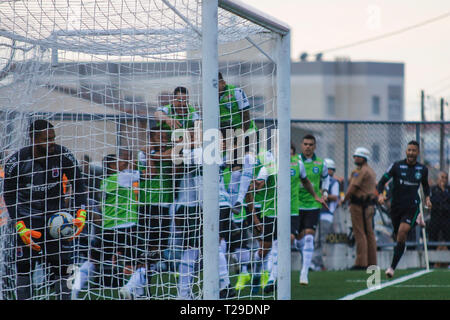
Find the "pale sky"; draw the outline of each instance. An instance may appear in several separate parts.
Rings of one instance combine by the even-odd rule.
[[[313,1],[299,0],[240,0],[291,26],[291,47],[292,59],[296,60],[303,51],[311,54],[396,31],[432,19],[450,12],[450,0],[317,0]],[[427,120],[434,120],[439,115],[432,112],[437,109],[441,96],[450,101],[450,16],[394,36],[345,49],[324,53],[323,60],[333,61],[337,56],[347,56],[353,61],[370,61],[401,62],[405,63],[405,120],[420,120],[420,89],[432,98],[427,99]],[[450,113],[450,108],[446,106],[446,113]],[[316,59],[310,55],[309,60]],[[450,119],[448,114],[445,119]]]

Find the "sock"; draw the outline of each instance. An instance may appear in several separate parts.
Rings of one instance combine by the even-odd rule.
[[[227,261],[224,252],[219,252],[219,289],[222,290],[226,288],[230,283],[228,268]]]
[[[269,262],[270,252],[263,257],[262,258],[262,272],[270,270],[269,269],[268,264]]]
[[[269,281],[275,281],[277,278],[278,267],[277,264],[277,240],[275,240],[272,245],[272,248],[270,254],[271,258],[270,259],[269,268],[270,274]]]
[[[95,269],[95,267],[93,263],[89,261],[85,261],[80,268],[78,273],[77,273],[74,281],[73,288],[75,290],[80,290],[86,287],[86,283],[88,282],[90,277],[92,276]]]
[[[75,274],[75,277],[72,288],[72,299],[74,300],[77,298],[79,291],[85,288],[88,281],[93,274],[95,270],[95,267],[93,263],[89,261],[85,261],[82,265],[79,270],[80,271]]]
[[[391,266],[395,271],[395,267],[396,269],[398,263],[406,249],[406,247],[405,242],[397,242],[396,247],[395,245],[393,259],[391,265]]]
[[[248,154],[244,156],[244,162],[241,176],[239,186],[239,192],[237,201],[243,204],[251,182],[253,178],[253,168],[255,161],[254,157]]]
[[[253,267],[253,271],[252,269],[254,275],[259,275],[260,272],[262,267],[261,258],[259,254],[259,250],[257,250],[254,255]]]
[[[199,255],[199,249],[188,249],[183,252],[179,268],[179,272],[178,293],[179,297],[186,299],[189,299],[191,294],[191,283],[195,270],[195,266],[197,262]]]
[[[314,236],[309,234],[306,234],[304,238],[304,245],[302,253],[303,258],[302,265],[302,273],[306,273],[307,274],[309,269],[314,251]]]
[[[240,272],[243,273],[247,273],[248,271],[248,264],[250,260],[250,250],[245,248],[237,248],[235,252],[239,266],[240,266]]]
[[[140,296],[144,295],[144,287],[147,283],[147,271],[145,267],[140,267],[142,268],[137,269],[132,275],[125,286],[126,286],[129,291],[135,295]]]
[[[226,253],[227,251],[227,244],[225,240],[223,239],[221,239],[219,245],[219,252],[221,252]]]
[[[226,288],[230,283],[228,267],[227,260],[225,256],[227,246],[225,240],[221,239],[219,247],[219,289],[221,290]]]

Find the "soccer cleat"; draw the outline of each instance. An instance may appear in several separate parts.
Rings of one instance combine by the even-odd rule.
[[[388,278],[392,278],[394,275],[394,269],[390,267],[386,270],[386,272],[385,273]]]
[[[305,273],[301,272],[299,281],[300,285],[308,286],[307,285],[309,284],[308,277],[307,273]]]
[[[245,273],[241,273],[238,275],[238,279],[236,283],[235,289],[239,291],[241,290],[245,287],[246,283],[250,281],[251,279],[251,275],[247,272],[243,272]]]
[[[275,281],[273,280],[269,280],[265,287],[264,288],[264,293],[270,293],[274,291],[275,289]]]
[[[261,287],[264,288],[267,284],[269,280],[269,277],[270,275],[268,271],[264,271],[261,276]]]

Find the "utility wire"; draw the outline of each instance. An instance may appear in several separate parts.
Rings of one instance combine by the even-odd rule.
[[[370,42],[381,40],[386,38],[406,32],[419,27],[444,19],[450,16],[450,10],[449,12],[416,24],[407,27],[391,32],[370,38],[358,41],[344,45],[324,50],[318,52],[316,55],[322,53],[326,53],[343,49],[360,45]]]

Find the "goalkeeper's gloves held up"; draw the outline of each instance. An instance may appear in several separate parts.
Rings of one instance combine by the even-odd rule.
[[[24,221],[20,221],[16,223],[16,229],[18,233],[25,245],[32,248],[32,250],[37,251],[37,252],[41,251],[41,247],[32,240],[32,238],[37,238],[37,239],[41,237],[41,232],[33,230],[26,228]]]
[[[77,211],[76,218],[73,219],[72,222],[77,229],[73,236],[68,240],[71,241],[81,233],[85,225],[87,215],[87,211],[84,209],[80,209]]]

